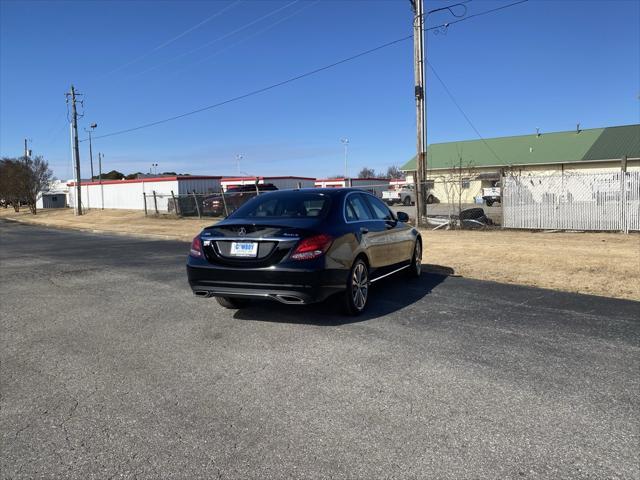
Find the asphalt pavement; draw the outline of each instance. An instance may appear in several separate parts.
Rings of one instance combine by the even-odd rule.
[[[526,478],[639,479],[638,451],[640,427],[640,303],[426,274],[414,282],[397,276],[374,287],[369,311],[357,319],[342,316],[334,300],[308,308],[260,302],[242,311],[223,310],[214,300],[193,297],[187,285],[184,266],[187,244],[48,229],[0,222],[1,398],[0,402],[1,474],[3,478],[205,478],[467,479]]]

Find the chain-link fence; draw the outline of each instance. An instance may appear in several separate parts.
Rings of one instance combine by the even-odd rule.
[[[500,207],[485,208],[477,203],[483,201],[467,191],[473,186],[459,181],[429,181],[424,184],[423,194],[426,202],[427,218],[427,226],[434,228],[483,228],[499,223],[501,212]],[[181,194],[152,192],[143,194],[144,211],[148,215],[174,215],[182,217],[226,217],[250,199],[269,191],[278,190],[272,185],[244,185],[215,192],[203,193],[193,192]],[[400,180],[391,181],[372,179],[359,179],[343,180],[337,179],[322,187],[327,188],[339,188],[348,187],[357,188],[372,194],[381,199],[394,211],[402,211],[408,214],[413,224],[417,216],[416,203],[416,184]]]
[[[202,193],[194,192],[181,194],[152,192],[142,194],[145,214],[150,215],[171,214],[183,217],[226,217],[252,198],[269,191],[278,190],[273,185],[252,185],[250,186],[241,186],[215,192]]]
[[[435,229],[459,229],[479,229],[491,228],[502,224],[502,216],[501,189],[499,176],[488,175],[475,173],[455,173],[433,175],[431,179],[426,181],[424,187],[425,207],[426,213],[425,224]]]
[[[504,182],[505,191],[504,224],[510,228],[535,229],[600,231],[620,231],[627,232],[640,230],[640,172],[594,173],[581,173],[580,172],[549,175],[524,175],[505,177]]]
[[[225,208],[225,196],[224,192],[205,193],[167,194],[152,192],[143,194],[143,199],[145,215],[153,215],[170,214],[182,217],[225,217],[235,209]]]
[[[514,175],[501,178],[486,177],[481,174],[435,176],[423,184],[426,214],[424,224],[433,229],[470,228],[487,228],[500,225],[509,228],[536,229],[640,231],[640,172],[598,173],[572,173],[541,175]],[[269,191],[279,189],[272,185],[243,185],[223,191],[204,193],[194,192],[179,194],[154,192],[142,194],[145,213],[149,215],[171,214],[184,217],[226,217],[250,199]],[[336,179],[326,181],[322,188],[354,187],[373,194],[389,205],[393,210],[406,212],[414,223],[418,215],[416,204],[416,184],[400,180],[356,179],[346,180]]]

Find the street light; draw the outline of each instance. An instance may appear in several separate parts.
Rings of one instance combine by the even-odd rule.
[[[348,171],[348,149],[349,139],[347,138],[341,138],[340,141],[343,144],[344,148],[344,175],[345,179],[349,178]]]
[[[90,155],[91,175],[91,179],[93,182],[94,174],[93,166],[92,153],[92,143],[91,134],[94,129],[97,128],[97,123],[92,123],[89,129],[83,129],[88,133],[89,137],[89,145]]]
[[[151,165],[150,172],[151,174],[153,169],[153,173],[157,175],[157,169],[158,165],[157,163],[152,163]]]
[[[243,158],[244,158],[242,154],[238,154],[235,156],[236,162],[237,175],[240,176],[241,173],[240,168],[240,163]]]

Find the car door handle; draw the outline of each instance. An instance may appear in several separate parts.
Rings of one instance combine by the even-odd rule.
[[[362,227],[361,226],[360,231],[363,234],[367,234],[369,231],[369,229],[365,227]]]

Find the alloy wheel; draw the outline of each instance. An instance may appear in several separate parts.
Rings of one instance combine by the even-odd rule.
[[[352,281],[352,297],[354,306],[359,310],[364,309],[367,301],[369,284],[368,286],[368,276],[366,267],[364,263],[360,262],[354,267]]]
[[[418,239],[417,239],[414,251],[414,266],[416,275],[419,276],[421,273],[422,248],[421,243]]]

